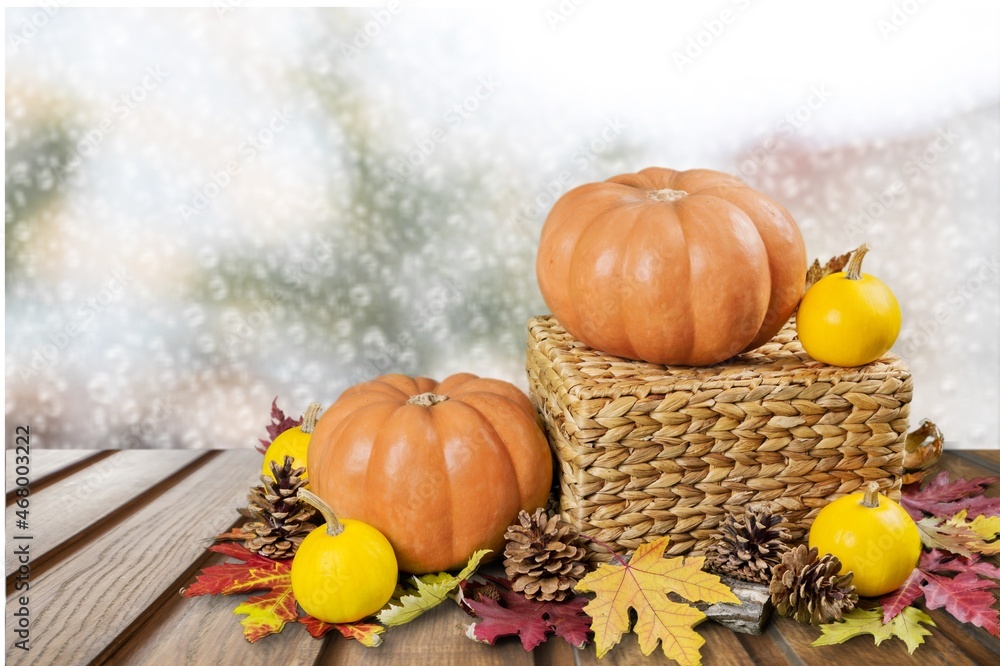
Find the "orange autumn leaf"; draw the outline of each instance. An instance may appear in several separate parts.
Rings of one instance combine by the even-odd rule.
[[[379,624],[360,622],[345,624],[333,624],[327,623],[307,615],[299,618],[299,622],[305,626],[309,634],[316,638],[320,638],[330,631],[335,630],[339,631],[345,638],[354,639],[367,647],[378,647],[383,641],[381,634],[385,632],[385,627]]]
[[[603,564],[583,578],[575,587],[576,591],[597,593],[584,609],[591,617],[598,657],[603,657],[630,629],[637,635],[642,653],[650,656],[659,641],[666,656],[685,666],[701,664],[700,648],[705,641],[693,628],[707,617],[695,607],[669,599],[668,594],[673,593],[688,601],[742,603],[718,577],[703,571],[704,557],[678,557],[664,559],[663,555],[669,540],[663,537],[637,549],[629,562],[619,559],[620,564]],[[638,617],[634,627],[630,626],[629,609],[633,609]]]
[[[382,641],[380,634],[384,632],[384,626],[364,622],[330,625],[309,616],[300,617],[297,604],[291,588],[291,559],[272,560],[251,552],[245,546],[235,543],[221,543],[211,546],[208,550],[240,560],[206,567],[197,576],[195,582],[182,591],[183,596],[224,595],[261,591],[265,593],[250,597],[234,609],[234,614],[246,616],[241,622],[245,639],[253,643],[269,635],[280,632],[286,623],[299,622],[305,625],[310,634],[318,638],[331,629],[337,629],[345,638],[354,639],[369,647],[378,646]]]

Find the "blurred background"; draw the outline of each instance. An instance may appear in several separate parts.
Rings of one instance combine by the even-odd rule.
[[[502,378],[524,388],[525,321],[547,310],[536,285],[533,260],[541,226],[555,198],[576,185],[652,165],[727,170],[782,202],[798,221],[811,258],[824,260],[870,241],[866,269],[892,286],[903,308],[904,326],[894,350],[908,360],[916,383],[910,420],[936,420],[952,447],[998,448],[1000,156],[1000,12],[995,4],[903,1],[826,5],[741,1],[642,4],[558,0],[492,9],[433,9],[396,1],[349,9],[260,10],[224,0],[204,9],[12,9],[6,11],[5,180],[5,380],[8,447],[14,423],[30,423],[37,448],[250,447],[263,435],[272,399],[297,416],[313,399],[329,405],[347,386],[389,371],[442,377],[458,370]]]

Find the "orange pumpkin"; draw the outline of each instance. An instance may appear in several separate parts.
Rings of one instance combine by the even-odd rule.
[[[649,167],[637,173],[616,176],[604,182],[585,184],[565,193],[554,205],[543,227],[536,266],[540,290],[553,315],[572,335],[595,349],[626,358],[676,365],[712,365],[767,342],[786,322],[802,296],[806,269],[805,246],[797,225],[781,205],[732,176],[709,170],[678,171]]]
[[[307,456],[310,488],[340,516],[370,523],[390,540],[402,570],[416,574],[440,571],[462,566],[477,549],[488,548],[500,553],[506,528],[522,509],[530,511],[546,503],[552,479],[552,457],[536,411],[521,390],[506,382],[461,373],[440,382],[392,373],[347,389],[322,416],[314,431]]]

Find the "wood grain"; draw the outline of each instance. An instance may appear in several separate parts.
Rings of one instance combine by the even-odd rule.
[[[95,450],[65,450],[35,449],[30,452],[29,476],[27,475],[33,485],[40,483],[47,477],[61,470],[101,453]],[[16,487],[14,470],[16,455],[14,449],[7,449],[5,454],[6,468],[7,472],[5,476],[5,495],[11,493]]]
[[[803,663],[812,666],[828,666],[832,664],[854,664],[862,666],[876,658],[881,664],[906,663],[912,661],[904,642],[896,638],[885,640],[876,649],[873,636],[863,635],[853,638],[842,644],[816,647],[810,646],[821,634],[820,629],[778,616],[774,620],[769,631],[776,631],[793,650]],[[931,628],[933,635],[925,637],[925,642],[914,654],[922,665],[932,666],[970,666],[975,664],[956,646],[936,629]]]
[[[705,642],[700,651],[704,666],[724,666],[732,664],[753,664],[752,656],[746,651],[736,633],[714,622],[707,621],[697,626],[697,631],[704,637]],[[621,642],[599,660],[593,647],[577,653],[577,663],[581,666],[643,666],[653,663],[664,663],[666,659],[659,644],[649,656],[643,655],[635,634],[629,633],[623,636]]]
[[[33,632],[30,654],[13,648],[7,652],[8,664],[53,664],[86,663],[118,648],[167,596],[172,596],[205,551],[206,538],[227,529],[234,521],[236,508],[245,504],[246,491],[258,474],[259,453],[249,450],[217,455],[110,531],[65,559],[58,568],[31,581],[30,602]],[[8,635],[12,635],[12,618],[8,617]]]
[[[377,663],[381,666],[530,666],[534,664],[533,655],[524,651],[518,639],[503,640],[493,647],[475,642],[462,634],[472,619],[450,600],[413,622],[390,629],[384,634],[384,643],[376,648],[367,648],[353,641],[331,636],[317,663],[322,665],[355,666]]]
[[[31,543],[32,565],[37,568],[55,551],[81,533],[88,531],[105,518],[130,503],[133,499],[203,455],[204,451],[190,450],[175,450],[153,451],[131,450],[117,452],[113,455],[83,469],[61,481],[57,486],[46,488],[30,495],[29,530],[24,532],[33,536]],[[14,533],[17,505],[6,507],[5,521],[8,533]],[[12,572],[17,567],[16,556],[9,548],[6,557],[7,572]]]
[[[231,612],[246,595],[222,596],[183,597],[178,594],[169,596],[120,651],[108,656],[105,663],[119,665],[197,664],[206,662],[220,666],[248,666],[252,664],[265,664],[269,666],[295,666],[314,663],[323,647],[324,640],[313,639],[300,624],[286,625],[280,634],[251,644],[244,639],[239,618]],[[212,553],[199,567],[209,566],[232,560]],[[193,574],[183,585],[188,585],[195,580]],[[347,640],[332,636],[329,640]]]

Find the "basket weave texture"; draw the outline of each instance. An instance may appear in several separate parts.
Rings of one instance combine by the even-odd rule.
[[[751,502],[768,502],[784,516],[794,539],[803,538],[820,508],[876,479],[889,497],[899,500],[903,445],[913,384],[906,362],[890,353],[870,364],[856,368],[831,367],[813,360],[803,351],[790,321],[769,344],[713,367],[672,367],[622,359],[590,349],[567,333],[551,315],[530,319],[527,366],[531,399],[542,415],[558,464],[561,516],[583,533],[624,553],[663,535],[670,535],[669,554],[702,554],[728,512],[739,514]],[[612,556],[592,543],[595,559],[607,561]]]

